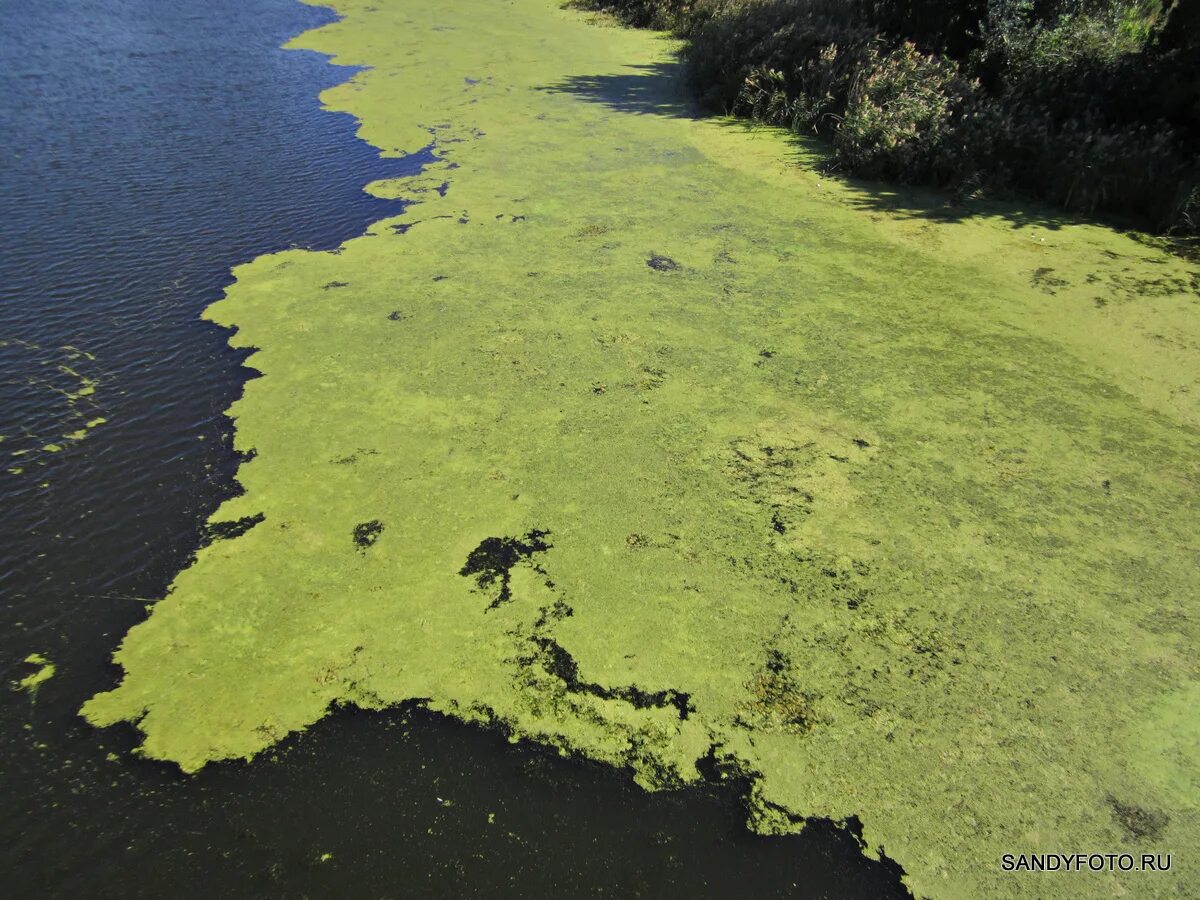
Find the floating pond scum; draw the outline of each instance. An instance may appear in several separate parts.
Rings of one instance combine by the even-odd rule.
[[[372,183],[371,193],[409,204],[331,253],[288,249],[238,267],[226,296],[207,311],[260,373],[232,408],[244,493],[220,507],[212,523],[250,523],[203,549],[115,653],[124,680],[82,708],[92,724],[137,723],[144,754],[193,772],[216,760],[249,759],[344,704],[377,711],[412,700],[464,721],[499,725],[514,737],[630,770],[647,790],[687,786],[720,769],[747,780],[751,829],[770,834],[801,830],[807,818],[861,822],[865,853],[893,858],[918,897],[1176,895],[1200,892],[1195,859],[1180,851],[1167,874],[1086,873],[1040,881],[1000,868],[1003,853],[1179,851],[1200,845],[1195,595],[1199,586],[1200,278],[1188,263],[1104,228],[1014,216],[985,205],[961,216],[927,215],[919,197],[889,197],[814,174],[811,149],[784,134],[690,115],[667,38],[608,26],[547,1],[336,2],[341,19],[291,42],[365,69],[322,96],[327,107],[357,116],[362,137],[391,157],[433,147],[422,174]]]

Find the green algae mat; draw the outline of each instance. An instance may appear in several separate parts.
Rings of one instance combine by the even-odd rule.
[[[115,654],[124,680],[83,707],[94,725],[133,721],[145,736],[141,753],[195,771],[211,761],[252,757],[343,703],[376,710],[407,701],[631,771],[650,790],[685,785],[715,771],[750,779],[750,827],[765,833],[801,830],[806,817],[861,818],[865,852],[895,858],[919,897],[1197,895],[1200,798],[1196,592],[1200,582],[1200,276],[1184,262],[1110,230],[982,207],[961,215],[816,175],[811,149],[781,134],[688,115],[669,41],[559,9],[550,2],[336,0],[343,19],[293,41],[364,69],[322,100],[359,118],[361,136],[391,156],[431,146],[440,159],[418,177],[373,183],[371,192],[412,203],[335,252],[286,251],[238,267],[234,286],[208,312],[261,373],[233,408],[244,490],[213,517],[241,534],[205,547]],[[1002,853],[1174,852],[1170,873],[1003,873]]]

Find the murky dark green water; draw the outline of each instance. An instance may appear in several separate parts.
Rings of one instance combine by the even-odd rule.
[[[203,520],[232,489],[236,464],[224,411],[249,375],[220,332],[197,317],[220,294],[232,265],[285,246],[333,247],[397,208],[360,192],[371,179],[418,170],[428,156],[383,161],[354,137],[350,118],[319,111],[316,94],[349,75],[313,54],[280,51],[284,39],[331,16],[288,0],[65,0],[59,3],[0,0],[0,419],[0,678],[6,683],[25,674],[24,656],[39,651],[58,664],[58,673],[36,696],[0,689],[0,788],[3,792],[0,865],[6,896],[132,897],[293,896],[789,896],[874,897],[900,895],[895,867],[863,859],[850,833],[819,824],[802,838],[761,839],[744,832],[736,789],[646,795],[619,772],[510,746],[502,737],[411,710],[378,715],[344,710],[255,763],[212,766],[193,778],[130,756],[131,732],[90,730],[75,714],[80,703],[117,677],[108,656],[204,539]],[[61,438],[96,418],[106,419],[79,442]],[[70,402],[67,395],[93,382],[94,392]]]

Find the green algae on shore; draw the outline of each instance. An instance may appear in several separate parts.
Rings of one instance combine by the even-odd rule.
[[[115,654],[125,680],[83,708],[96,726],[133,720],[144,734],[143,754],[193,771],[214,760],[251,757],[345,702],[376,710],[408,700],[630,770],[649,789],[695,783],[704,758],[753,780],[751,825],[764,832],[800,829],[806,816],[862,820],[865,846],[899,861],[918,896],[1197,894],[1197,862],[1178,855],[1170,874],[1093,873],[1036,884],[1000,870],[1001,853],[1180,848],[1200,844],[1197,736],[1187,714],[1196,696],[1200,383],[1197,273],[1185,263],[1099,227],[1016,219],[994,206],[960,222],[923,213],[919,200],[826,181],[801,164],[812,149],[776,132],[689,117],[666,39],[596,26],[543,0],[384,3],[337,0],[344,18],[292,42],[366,69],[322,99],[359,117],[361,137],[393,156],[432,144],[441,161],[414,178],[374,183],[371,192],[413,203],[331,254],[289,249],[238,267],[234,286],[208,312],[262,373],[232,408],[245,492],[220,508],[213,523],[250,523],[204,549]]]

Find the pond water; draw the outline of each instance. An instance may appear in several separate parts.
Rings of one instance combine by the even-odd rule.
[[[896,866],[863,859],[852,834],[817,822],[803,837],[761,839],[745,833],[737,788],[648,795],[620,772],[556,757],[412,708],[379,715],[344,710],[251,764],[211,766],[193,778],[130,756],[132,732],[91,730],[75,714],[82,700],[116,682],[109,655],[205,539],[203,520],[233,490],[237,462],[224,412],[250,375],[222,331],[197,318],[230,281],[229,267],[286,246],[332,248],[399,207],[361,192],[367,181],[418,171],[429,154],[384,161],[355,137],[352,119],[320,110],[316,94],[350,75],[315,54],[279,50],[286,38],[330,19],[330,13],[286,0],[73,0],[52,4],[0,0],[0,331],[0,647],[0,675],[6,683],[28,674],[25,657],[40,652],[58,667],[36,694],[0,691],[0,782],[5,800],[0,867],[12,896],[496,896],[592,893],[608,896],[902,896]]]

